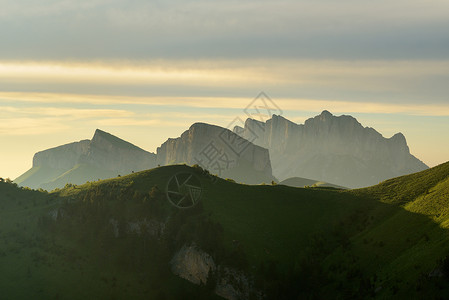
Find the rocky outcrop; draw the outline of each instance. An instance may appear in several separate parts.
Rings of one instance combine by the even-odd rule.
[[[180,163],[185,163],[190,165],[197,164],[207,169],[212,173],[222,177],[228,177],[240,182],[249,183],[254,183],[269,182],[274,179],[272,174],[270,158],[268,150],[256,145],[227,129],[217,126],[201,123],[195,123],[178,138],[173,139],[169,139],[157,149],[157,163],[161,165],[166,165]]]
[[[217,282],[215,292],[217,295],[229,300],[235,300],[248,299],[250,298],[250,294],[253,289],[247,277],[243,272],[233,269],[225,267],[220,267],[218,272],[219,276]],[[260,299],[263,297],[256,297],[255,298]],[[256,295],[261,294],[252,292]]]
[[[198,248],[195,244],[189,246],[184,245],[173,257],[170,263],[172,273],[193,283],[199,285],[208,283],[211,274],[214,273],[216,282],[215,289],[216,294],[228,300],[236,300],[249,299],[251,294],[258,299],[262,299],[262,294],[254,289],[252,284],[246,275],[241,271],[226,267],[216,265],[212,257],[207,253]]]
[[[143,234],[159,239],[163,236],[166,227],[166,223],[158,221],[154,219],[148,219],[144,218],[146,219],[125,222],[124,231],[122,234],[134,234],[140,236]],[[117,239],[121,233],[119,229],[120,225],[119,220],[110,217],[109,224],[111,225],[111,229],[114,235]]]
[[[234,132],[251,141],[255,144],[269,149],[271,158],[274,176],[281,180],[291,177],[313,178],[339,185],[353,188],[373,185],[390,178],[421,171],[428,168],[425,164],[412,155],[411,155],[404,136],[399,133],[390,138],[385,138],[373,128],[364,127],[354,118],[350,116],[335,116],[324,110],[319,116],[306,120],[304,124],[296,124],[280,116],[274,115],[267,122],[262,122],[251,119],[246,120],[244,128],[238,127],[234,128]]]
[[[174,256],[170,262],[172,274],[173,273],[197,285],[202,284],[206,284],[208,279],[209,273],[216,270],[216,266],[211,256],[197,248],[195,245],[188,246],[184,245]]]

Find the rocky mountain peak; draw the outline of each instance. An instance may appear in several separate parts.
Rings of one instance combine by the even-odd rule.
[[[261,126],[253,126],[258,122],[249,118],[245,123],[245,128],[238,128],[234,131],[245,138],[250,139],[255,135],[254,143],[269,149],[272,163],[274,176],[281,180],[292,177],[316,178],[320,180],[348,187],[361,187],[376,184],[383,180],[390,178],[424,170],[429,167],[410,154],[404,134],[399,133],[388,139],[372,128],[363,127],[354,117],[347,115],[336,116],[325,109],[321,114],[306,120],[304,125],[291,122],[283,117],[274,115]]]
[[[146,151],[134,145],[107,132],[103,131],[99,129],[96,129],[96,130],[93,137],[91,141],[91,146],[96,147],[106,147],[104,146],[115,148],[119,148],[132,150],[137,151]]]
[[[389,139],[388,139],[393,147],[399,150],[404,152],[409,153],[409,149],[405,136],[400,132],[394,135]]]
[[[331,113],[327,110],[323,110],[320,115],[320,117],[324,119],[327,118],[333,117],[333,114]]]
[[[399,142],[407,144],[406,143],[406,139],[404,135],[400,132],[398,133],[397,133],[393,136],[389,139]]]
[[[217,126],[204,123],[195,123],[178,138],[169,139],[157,149],[157,164],[164,165],[184,163],[192,165],[197,164],[209,170],[212,174],[216,174],[222,177],[228,177],[241,182],[252,183],[268,182],[272,180],[272,175],[271,164],[268,150],[261,147],[257,146],[233,132],[227,129]]]
[[[144,150],[126,141],[104,131],[97,129],[91,141],[89,149],[85,156],[82,159],[83,162],[98,166],[108,170],[112,170],[123,173],[129,173],[132,171],[142,170],[142,166],[148,168],[154,165],[156,158],[154,154]]]

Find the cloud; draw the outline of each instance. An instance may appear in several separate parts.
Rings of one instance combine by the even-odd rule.
[[[0,136],[35,136],[40,135],[57,133],[65,131],[72,128],[67,124],[63,118],[45,118],[23,117],[4,118],[0,117],[0,122],[2,125],[0,128]]]
[[[71,107],[67,108],[53,107],[29,107],[21,108],[9,106],[0,106],[1,109],[0,116],[11,115],[11,114],[33,116],[33,118],[48,117],[65,117],[65,120],[73,120],[91,118],[114,117],[132,117],[135,113],[128,111],[124,110],[104,109],[83,109]]]
[[[69,130],[76,126],[77,122],[99,122],[104,119],[123,117],[132,119],[135,114],[132,111],[108,109],[83,109],[72,107],[63,108],[57,107],[25,107],[3,106],[0,103],[0,122],[2,125],[0,129],[0,136],[42,135],[47,134],[59,133],[65,130]]]
[[[190,115],[182,112],[189,108],[212,109],[220,109],[226,111],[223,115],[229,115],[229,108],[240,112],[254,100],[250,98],[236,97],[115,97],[96,95],[75,95],[53,94],[23,93],[0,93],[0,98],[18,102],[49,103],[72,103],[96,105],[104,105],[127,104],[130,111],[103,109],[76,109],[42,108],[25,110],[32,114],[34,109],[37,114],[56,115],[70,115],[75,118],[97,118],[106,117],[110,118],[126,116],[130,118],[134,117],[133,109],[133,105],[146,106],[148,110],[158,107],[165,107],[170,108],[170,113],[165,115],[192,119],[192,115],[198,118],[202,115],[197,113]],[[425,104],[416,104],[408,103],[402,104],[361,101],[346,101],[337,99],[331,100],[295,98],[274,98],[275,103],[284,111],[295,111],[318,112],[325,109],[338,113],[377,113],[430,116],[449,116],[449,103]]]
[[[160,99],[180,96],[184,98],[210,95],[215,98],[220,96],[249,97],[262,89],[277,97],[315,98],[332,100],[337,98],[348,101],[394,102],[403,103],[414,102],[443,103],[447,102],[449,71],[449,60],[392,61],[378,60],[359,61],[309,60],[254,60],[204,60],[194,61],[190,60],[122,61],[109,61],[85,63],[67,62],[26,62],[0,61],[0,90],[5,91],[1,94],[4,99],[9,98],[7,91],[16,92],[40,91],[41,101],[54,101],[52,94],[84,94],[85,101],[98,102],[101,97],[88,96],[93,94],[114,95],[109,97],[111,101],[132,102],[138,101],[145,102],[145,96],[161,96]],[[70,96],[66,95],[63,102],[70,101]],[[41,97],[47,92],[46,99]],[[23,96],[29,97],[31,93]]]
[[[347,59],[380,59],[402,58],[417,59],[448,58],[448,42],[446,38],[449,25],[449,5],[447,1],[400,0],[358,1],[353,0],[287,1],[180,1],[146,1],[142,0],[128,1],[113,0],[105,1],[33,0],[21,1],[6,0],[2,2],[2,9],[0,13],[0,35],[2,39],[0,57],[22,59],[62,59],[123,58],[127,59],[142,58],[146,59],[163,58],[249,58],[253,57],[272,58],[288,57],[296,58]]]

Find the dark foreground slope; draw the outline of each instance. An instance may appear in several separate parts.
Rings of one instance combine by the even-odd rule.
[[[0,183],[0,212],[1,232],[0,267],[3,271],[0,289],[13,298],[29,298],[34,295],[42,295],[46,298],[77,299],[88,297],[103,298],[151,298],[156,299],[211,298],[220,279],[212,272],[204,286],[197,287],[169,272],[171,258],[184,246],[193,244],[212,257],[216,264],[230,269],[242,271],[252,288],[248,289],[247,298],[291,299],[372,298],[410,297],[432,299],[449,295],[447,270],[449,249],[448,223],[449,217],[449,163],[423,172],[390,180],[370,188],[347,191],[316,188],[295,188],[278,185],[241,185],[209,176],[200,169],[180,165],[157,168],[123,177],[68,188],[50,195],[17,189],[12,184]],[[202,199],[193,209],[176,209],[166,199],[165,188],[171,177],[180,172],[191,172],[200,179],[203,190]]]

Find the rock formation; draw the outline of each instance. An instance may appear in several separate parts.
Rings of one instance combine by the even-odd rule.
[[[350,116],[335,116],[325,110],[319,115],[305,121],[304,125],[294,123],[280,116],[275,115],[269,120],[262,122],[251,119],[246,119],[245,128],[238,127],[234,128],[234,132],[251,141],[255,144],[269,149],[271,158],[274,176],[281,180],[291,177],[313,178],[339,185],[353,188],[374,185],[386,179],[420,171],[428,168],[425,164],[412,155],[411,155],[404,136],[399,133],[390,138],[385,138],[373,128],[364,127],[354,118]]]
[[[230,300],[249,299],[251,293],[255,295],[255,299],[263,299],[262,294],[254,289],[253,285],[245,274],[241,271],[227,267],[217,266],[212,257],[207,253],[198,248],[194,243],[190,245],[184,245],[180,250],[176,252],[170,262],[171,269],[172,273],[197,285],[206,285],[212,273],[215,273],[215,293],[225,299]]]
[[[180,163],[185,163],[190,165],[197,164],[209,170],[212,174],[216,174],[223,178],[227,177],[243,183],[253,183],[270,182],[273,180],[269,153],[267,149],[257,146],[227,129],[217,126],[201,123],[195,123],[177,139],[169,139],[157,149],[157,164],[164,165]]]
[[[33,160],[33,167],[47,167],[55,169],[67,170],[71,168],[78,163],[80,156],[87,152],[90,144],[90,140],[83,140],[81,141],[72,143],[39,152],[34,155]]]
[[[101,130],[97,129],[89,145],[88,151],[80,158],[81,162],[87,163],[97,167],[112,171],[118,174],[128,174],[134,171],[149,169],[155,166],[156,156],[155,154],[148,152],[132,144]]]
[[[216,270],[216,266],[211,256],[197,248],[194,244],[189,246],[185,245],[174,255],[170,263],[172,273],[181,277],[197,285],[202,284],[206,284],[208,279],[209,274]]]
[[[66,183],[80,184],[90,181],[114,177],[152,168],[158,164],[163,165],[185,163],[191,165],[197,164],[207,169],[212,173],[224,178],[231,178],[239,182],[255,184],[265,182],[270,182],[275,179],[272,175],[270,159],[268,150],[255,145],[229,130],[217,126],[200,123],[195,123],[177,139],[169,139],[157,149],[157,155],[146,151],[130,143],[103,131],[97,129],[92,139],[68,144],[36,153],[33,159],[33,167],[14,181],[19,185],[50,190],[63,187]]]

